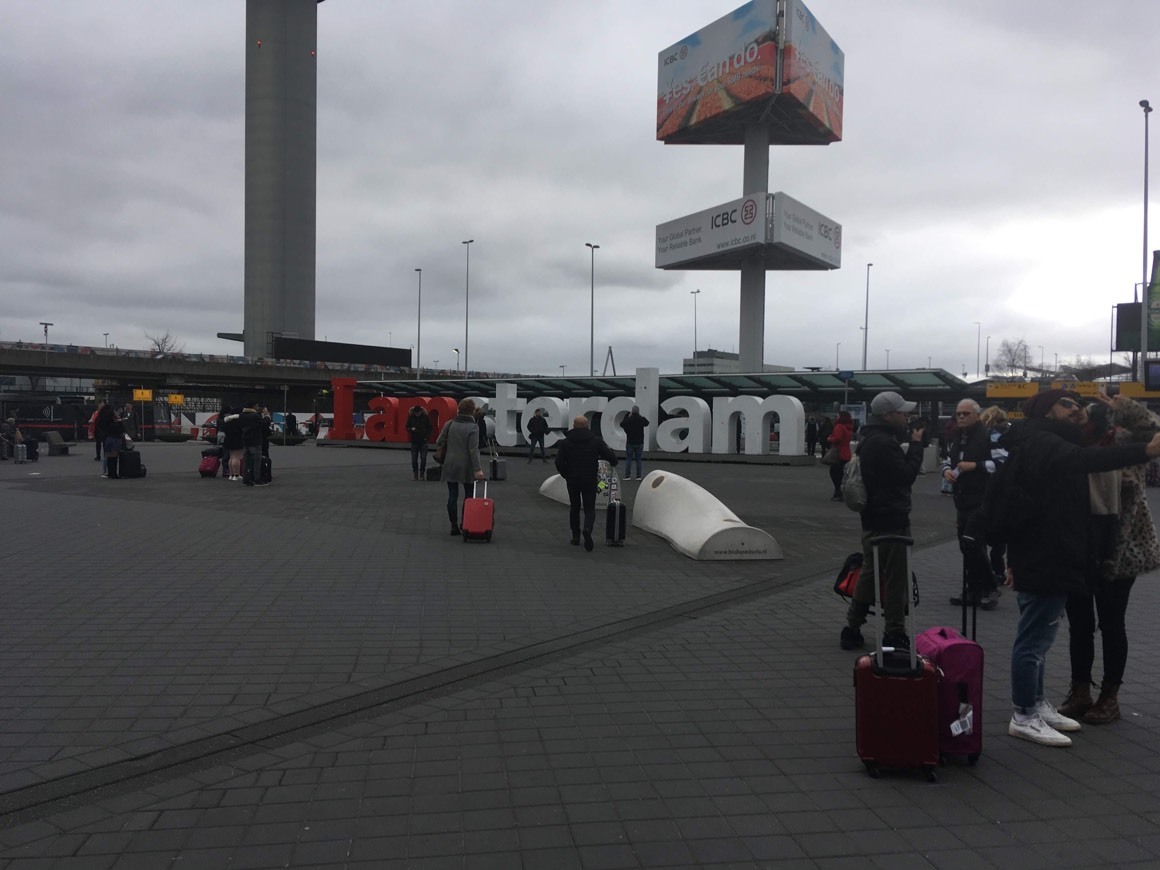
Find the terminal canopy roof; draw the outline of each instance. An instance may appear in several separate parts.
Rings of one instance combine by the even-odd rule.
[[[879,392],[893,390],[914,401],[957,401],[970,392],[984,393],[952,373],[938,369],[842,372],[807,371],[734,374],[659,375],[661,401],[672,396],[694,396],[711,402],[714,397],[785,394],[795,396],[804,403],[833,402],[868,402]],[[513,376],[487,379],[444,377],[409,380],[360,381],[360,388],[402,398],[413,396],[447,396],[457,399],[473,396],[494,396],[497,383],[515,384],[519,398],[540,396],[575,397],[602,396],[610,399],[634,394],[636,376],[586,377],[543,377]]]

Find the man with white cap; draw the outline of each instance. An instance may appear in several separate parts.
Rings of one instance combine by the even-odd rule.
[[[857,453],[867,494],[866,506],[861,514],[863,566],[847,615],[847,624],[841,631],[840,646],[847,651],[864,646],[861,630],[873,601],[875,576],[872,538],[882,535],[910,536],[911,488],[920,471],[923,457],[923,429],[909,430],[909,446],[904,453],[899,444],[908,437],[908,413],[916,409],[916,403],[907,401],[895,391],[878,393],[870,403],[871,419],[861,430]],[[908,591],[907,562],[904,544],[889,542],[879,546],[879,564],[884,580],[882,610],[885,621],[883,646],[910,649],[910,639],[905,632],[905,613]]]

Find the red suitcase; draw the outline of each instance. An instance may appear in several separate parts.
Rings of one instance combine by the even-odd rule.
[[[856,744],[859,757],[872,777],[878,777],[880,767],[922,768],[930,782],[938,781],[935,771],[939,761],[938,706],[939,676],[934,664],[911,651],[883,649],[881,625],[883,621],[880,614],[875,620],[876,649],[873,654],[860,656],[855,662],[854,677],[856,713]],[[879,561],[878,545],[887,541],[902,542],[907,546],[907,576],[914,582],[909,562],[909,550],[913,540],[902,536],[881,536],[873,539],[876,576]],[[908,608],[910,636],[914,637],[915,607]]]
[[[465,499],[462,520],[460,527],[464,541],[479,540],[490,542],[492,538],[494,523],[494,501],[487,497],[487,482],[483,480],[483,497],[478,497],[478,489],[480,481],[475,481],[472,496]]]

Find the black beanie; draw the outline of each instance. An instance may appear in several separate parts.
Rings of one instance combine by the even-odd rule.
[[[1029,418],[1044,418],[1051,408],[1062,398],[1071,398],[1082,405],[1082,397],[1073,391],[1061,389],[1050,389],[1041,392],[1026,401],[1023,406],[1023,414]]]

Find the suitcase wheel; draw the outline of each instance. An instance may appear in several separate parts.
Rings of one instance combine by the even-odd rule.
[[[975,766],[980,756],[977,752],[968,756],[968,766]]]
[[[878,767],[874,762],[864,762],[867,773],[870,777],[876,779],[881,775]]]
[[[938,779],[934,766],[928,766],[923,768],[928,782],[933,783],[937,783]]]
[[[492,531],[489,531],[485,533],[485,541],[489,543],[491,542],[492,538]]]

